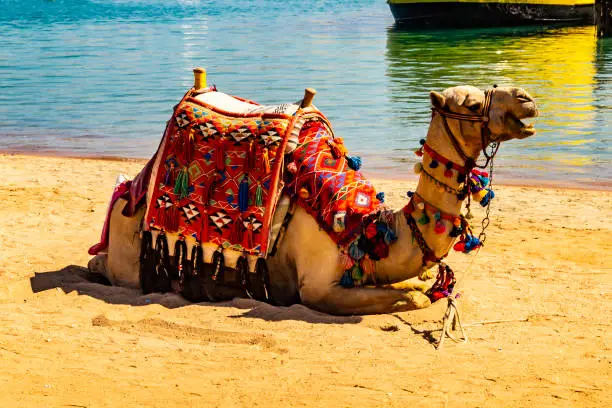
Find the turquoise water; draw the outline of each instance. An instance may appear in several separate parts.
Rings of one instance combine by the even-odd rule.
[[[574,184],[612,186],[610,141],[612,137],[612,40],[596,40],[593,27],[440,31],[397,31],[385,0],[304,1],[92,0],[3,0],[0,16],[0,150],[100,156],[150,157],[156,148],[172,108],[192,83],[192,67],[207,67],[209,83],[215,83],[219,90],[263,103],[285,102],[300,99],[306,86],[317,88],[316,105],[327,115],[352,152],[364,156],[366,173],[398,178],[410,177],[417,141],[425,135],[430,117],[428,92],[460,84],[470,84],[484,88],[496,84],[522,86],[536,97],[543,115],[535,122],[539,133],[535,138],[503,144],[497,164],[499,180],[541,180]]]

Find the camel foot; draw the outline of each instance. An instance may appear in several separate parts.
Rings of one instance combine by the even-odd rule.
[[[395,302],[393,306],[395,312],[407,311],[425,308],[431,306],[431,301],[424,293],[420,291],[414,290],[415,291],[406,292],[404,295],[405,299],[401,300]]]
[[[107,276],[107,266],[108,254],[99,254],[94,257],[88,262],[88,268],[89,272],[99,274],[104,276],[108,278]]]

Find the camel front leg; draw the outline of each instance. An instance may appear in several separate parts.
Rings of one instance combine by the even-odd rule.
[[[304,304],[314,309],[327,313],[338,315],[384,314],[389,313],[413,310],[427,307],[431,305],[429,298],[420,291],[406,291],[395,289],[391,287],[382,288],[372,287],[345,288],[338,285],[333,285],[324,290],[320,287],[316,288],[302,287],[300,291],[301,299]]]

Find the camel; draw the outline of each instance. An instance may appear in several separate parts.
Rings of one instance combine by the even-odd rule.
[[[270,296],[276,305],[288,305],[299,302],[315,310],[336,315],[384,314],[428,307],[431,303],[430,297],[418,290],[410,290],[395,284],[423,274],[450,250],[457,238],[444,234],[436,234],[431,224],[426,226],[417,225],[414,221],[418,215],[407,215],[403,209],[389,210],[389,223],[398,238],[389,248],[389,256],[376,262],[374,274],[378,284],[347,288],[339,284],[344,271],[339,261],[340,250],[325,231],[321,230],[314,218],[298,205],[274,256],[267,258]],[[535,101],[525,90],[515,87],[496,87],[486,92],[472,86],[456,86],[440,92],[432,91],[430,97],[433,113],[425,144],[439,156],[462,166],[472,167],[491,142],[498,144],[513,139],[521,139],[535,135],[535,129],[520,120],[539,115]],[[90,270],[102,274],[113,284],[135,287],[139,287],[139,259],[141,244],[140,233],[146,208],[141,208],[133,217],[127,218],[120,213],[126,202],[120,199],[111,210],[108,253],[95,256],[89,263]],[[432,167],[432,156],[426,154],[416,170],[428,169],[420,175],[415,195],[441,212],[458,217],[467,198],[456,193],[463,185],[454,178],[443,178],[444,166]],[[408,222],[410,217],[431,253],[426,257]],[[229,290],[223,297],[244,296],[243,292]],[[446,187],[440,185],[439,180],[444,180]]]

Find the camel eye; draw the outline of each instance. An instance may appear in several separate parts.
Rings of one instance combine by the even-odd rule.
[[[470,110],[474,112],[478,112],[481,108],[481,103],[477,101],[473,101],[469,102],[466,102],[464,106],[468,108]]]

